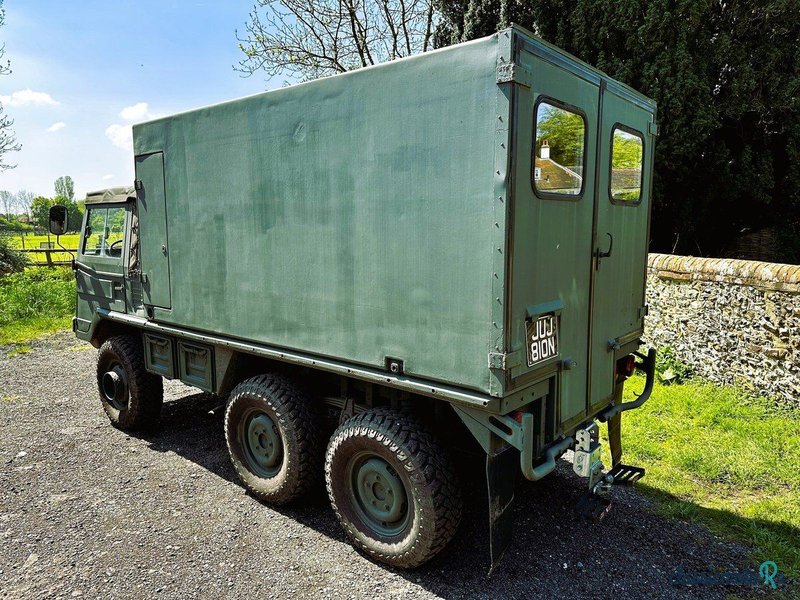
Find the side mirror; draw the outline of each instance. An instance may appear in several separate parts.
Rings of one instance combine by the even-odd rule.
[[[67,210],[65,206],[61,205],[55,205],[50,207],[49,212],[49,230],[51,234],[58,236],[65,234],[67,230]]]

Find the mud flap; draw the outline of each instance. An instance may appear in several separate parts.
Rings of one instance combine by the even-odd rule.
[[[508,448],[498,453],[486,455],[486,471],[489,506],[490,550],[491,561],[490,574],[499,563],[505,551],[510,543],[513,529],[513,510],[515,485],[519,466],[519,451],[513,448]]]

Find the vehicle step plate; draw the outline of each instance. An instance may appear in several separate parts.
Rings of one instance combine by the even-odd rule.
[[[608,475],[613,476],[613,484],[631,486],[645,475],[645,469],[643,468],[619,463],[608,472]]]

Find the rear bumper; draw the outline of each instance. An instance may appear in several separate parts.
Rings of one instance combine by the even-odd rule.
[[[520,464],[523,475],[531,481],[537,481],[555,470],[557,458],[576,443],[571,435],[558,440],[546,448],[543,452],[544,461],[534,467],[533,463],[534,457],[534,415],[524,412],[521,423],[522,433],[522,446],[520,452]],[[646,376],[645,390],[633,401],[612,405],[600,412],[596,417],[600,422],[605,422],[622,412],[640,407],[648,400],[652,393],[655,376],[656,350],[651,348],[646,356],[635,353],[642,361],[636,364],[636,368],[644,372]]]

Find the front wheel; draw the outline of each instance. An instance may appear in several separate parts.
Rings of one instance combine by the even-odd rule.
[[[118,335],[110,338],[103,343],[98,353],[97,368],[97,381],[101,403],[113,426],[125,431],[130,431],[151,428],[157,423],[163,401],[163,381],[161,377],[146,371],[144,364],[144,354],[141,340],[138,336],[128,335]]]
[[[341,524],[354,544],[373,558],[396,567],[409,568],[423,564],[442,550],[454,536],[461,519],[462,503],[454,468],[441,445],[421,424],[411,417],[389,409],[375,409],[354,416],[339,427],[330,442],[326,453],[325,474],[329,498]]]

